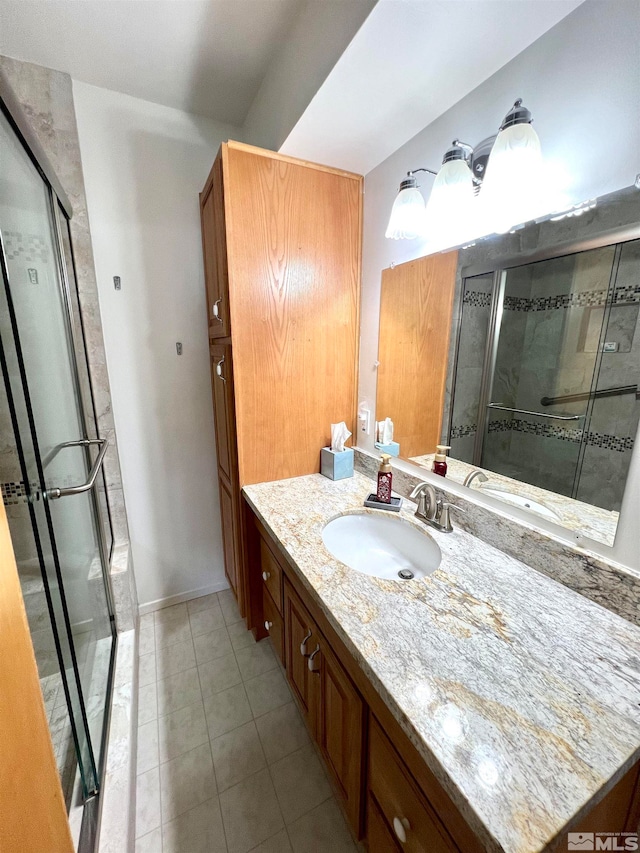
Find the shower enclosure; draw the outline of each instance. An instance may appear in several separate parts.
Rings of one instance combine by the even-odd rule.
[[[80,848],[93,850],[98,799],[103,771],[116,635],[108,575],[112,537],[102,465],[108,442],[98,435],[79,308],[69,224],[71,206],[9,94],[2,92],[0,118],[0,363],[3,381],[0,386],[0,479],[57,763],[68,809],[83,808]]]
[[[453,457],[529,484],[609,510],[620,510],[631,452],[640,417],[640,325],[637,320],[640,306],[640,240],[628,240],[465,278],[449,434]]]

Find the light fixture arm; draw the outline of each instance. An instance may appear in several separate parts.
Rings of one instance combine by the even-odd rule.
[[[435,176],[438,173],[426,168],[420,167],[415,169],[414,169],[407,172],[407,177],[401,182],[399,190],[401,192],[404,190],[418,188],[418,184],[414,173],[424,172]]]

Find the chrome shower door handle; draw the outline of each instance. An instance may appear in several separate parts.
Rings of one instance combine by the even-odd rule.
[[[222,372],[222,367],[225,361],[224,355],[216,364],[216,373],[219,378],[226,383],[226,379]]]
[[[491,402],[485,406],[488,408],[527,415],[536,416],[562,421],[574,421],[583,419],[585,415],[575,415],[565,416],[542,412],[538,412],[529,410],[525,410],[517,408],[508,407],[498,403]]]
[[[88,491],[93,487],[100,469],[102,466],[108,447],[108,439],[97,439],[95,440],[81,440],[74,442],[65,443],[62,447],[100,445],[100,450],[91,468],[86,482],[77,486],[47,489],[44,495],[48,500],[54,500],[59,498],[83,493]]]
[[[213,317],[221,323],[225,321],[220,315],[218,306],[222,301],[222,297],[218,297],[220,298],[216,299],[212,306],[212,311]]]

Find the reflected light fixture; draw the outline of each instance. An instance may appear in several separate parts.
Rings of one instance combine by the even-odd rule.
[[[505,117],[492,148],[488,161],[481,194],[483,213],[497,233],[505,233],[516,225],[543,214],[544,194],[542,183],[542,155],[540,141],[536,132],[531,125],[532,119],[530,111],[518,99]]]
[[[398,193],[393,205],[385,236],[391,239],[413,239],[419,236],[424,232],[425,204],[423,196],[420,192],[415,174],[417,172],[425,172],[433,175],[437,174],[429,169],[419,168],[407,173],[407,178],[401,182]]]
[[[481,141],[475,148],[456,139],[445,153],[426,207],[414,175],[420,171],[435,174],[432,170],[421,168],[408,172],[393,205],[386,236],[393,239],[413,239],[420,237],[428,239],[434,248],[443,249],[489,233],[507,231],[516,225],[540,216],[546,200],[540,142],[531,125],[531,113],[518,98],[503,120],[497,135]]]
[[[451,240],[463,240],[470,235],[474,209],[474,186],[473,175],[468,161],[473,150],[470,146],[455,139],[450,148],[445,152],[441,167],[435,179],[430,197],[426,207],[424,236],[429,237],[430,241],[437,245],[449,246]]]

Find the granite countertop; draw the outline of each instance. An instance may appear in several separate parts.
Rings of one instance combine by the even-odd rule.
[[[413,517],[414,505],[405,500],[400,516],[434,538],[442,552],[442,565],[429,577],[405,582],[385,581],[353,571],[331,556],[322,543],[322,528],[333,517],[351,511],[363,511],[362,502],[372,488],[372,481],[357,472],[353,478],[334,482],[316,474],[243,488],[252,508],[288,554],[302,582],[488,851],[523,853],[566,848],[566,825],[590,809],[640,756],[640,628],[459,529],[448,535],[427,527]]]
[[[469,473],[475,470],[482,470],[488,478],[488,482],[484,483],[474,480],[470,488],[481,493],[491,489],[502,492],[503,496],[493,493],[492,496],[513,504],[509,499],[510,494],[532,498],[556,514],[557,518],[550,518],[541,512],[538,517],[545,517],[549,520],[610,546],[613,545],[619,518],[619,512],[606,509],[553,492],[459,460],[449,457],[447,461],[448,465],[447,478],[455,482],[462,484]],[[431,470],[435,454],[413,457],[409,461]],[[531,507],[530,512],[538,514],[535,508]]]

